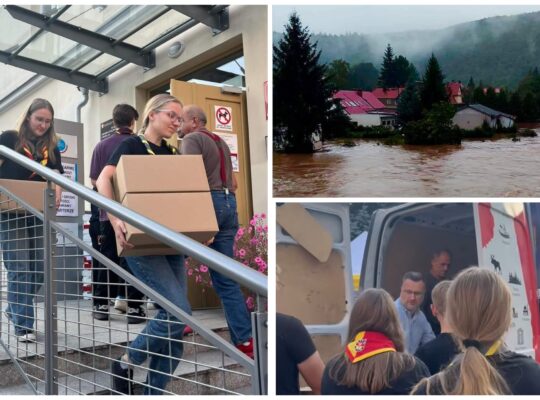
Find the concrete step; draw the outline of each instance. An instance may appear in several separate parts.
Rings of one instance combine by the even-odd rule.
[[[111,318],[107,321],[94,320],[91,315],[91,303],[82,301],[67,301],[58,303],[58,368],[66,374],[75,375],[88,372],[92,374],[96,371],[109,370],[111,361],[123,354],[126,346],[143,328],[145,324],[128,325],[124,315],[118,313],[111,308]],[[37,343],[20,343],[15,338],[12,324],[7,322],[4,315],[0,313],[0,330],[1,338],[11,353],[16,355],[26,373],[38,380],[44,380],[44,323],[42,317],[43,311],[38,303],[37,310]],[[222,310],[206,310],[202,311],[194,311],[193,315],[205,326],[227,340],[229,339],[226,323]],[[24,380],[4,349],[0,347],[0,387],[5,387],[25,384]],[[206,352],[215,352],[214,348],[207,343],[201,336],[195,333],[184,337],[184,357],[200,356]],[[158,311],[148,310],[149,318]]]
[[[222,353],[216,350],[212,350],[184,357],[176,370],[173,378],[167,389],[172,393],[184,395],[211,394],[251,394],[250,378],[245,370],[228,357],[223,357]],[[102,370],[90,370],[86,367],[79,373],[66,374],[59,371],[58,377],[59,389],[59,395],[97,394],[95,395],[118,394],[112,390],[112,378],[109,368]],[[20,384],[0,387],[0,396],[7,395],[30,395],[35,393],[27,384]],[[147,362],[139,367],[135,368],[134,379],[137,383],[134,386],[134,394],[142,394],[147,371]],[[33,384],[39,393],[44,393],[45,386],[43,381],[34,380]]]

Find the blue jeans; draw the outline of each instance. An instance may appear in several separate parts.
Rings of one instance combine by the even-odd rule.
[[[183,353],[183,346],[181,342],[185,325],[176,318],[170,315],[164,310],[160,308],[154,319],[148,322],[142,331],[128,347],[128,356],[131,362],[137,365],[141,364],[150,356],[147,384],[152,387],[145,387],[144,393],[149,395],[162,394],[160,389],[164,389],[171,378],[168,374],[173,374]],[[157,256],[125,257],[133,275],[152,288],[183,310],[191,314],[191,308],[187,298],[187,287],[184,263],[184,257],[179,255],[171,255],[169,256]]]
[[[33,304],[35,296],[43,284],[44,259],[43,244],[43,222],[35,217],[22,214],[2,214],[0,222],[0,240],[4,263],[7,270],[8,288],[7,299],[8,305],[6,311],[14,325],[16,334],[21,335],[34,328],[34,308]]]
[[[213,286],[222,301],[226,319],[228,325],[232,343],[236,345],[244,342],[252,338],[251,320],[246,306],[244,297],[241,291],[238,283],[214,270],[210,269],[210,274]],[[238,228],[238,220],[236,199],[234,194],[227,194],[222,191],[212,191],[211,193],[219,229],[219,231],[210,247],[215,250],[233,259],[233,251],[234,241]]]

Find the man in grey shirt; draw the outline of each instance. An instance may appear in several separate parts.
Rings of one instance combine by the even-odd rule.
[[[418,272],[409,271],[403,275],[401,287],[400,296],[395,302],[403,331],[404,330],[406,345],[406,351],[413,355],[419,347],[435,338],[433,331],[423,312],[420,310],[424,297],[426,289],[422,274]]]

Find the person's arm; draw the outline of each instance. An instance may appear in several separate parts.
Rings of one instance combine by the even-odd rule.
[[[318,350],[309,357],[298,365],[298,369],[300,373],[306,382],[311,388],[314,395],[321,395],[321,388],[322,378],[325,366],[320,356]]]
[[[113,176],[117,166],[107,165],[102,171],[96,182],[96,186],[100,194],[110,199],[114,199]],[[133,248],[134,246],[126,241],[125,235],[127,231],[126,228],[125,223],[111,213],[107,213],[110,222],[115,232],[116,241],[124,248]]]
[[[56,210],[58,210],[60,206],[61,202],[62,194],[62,188],[61,186],[56,184],[55,187],[55,202]],[[57,170],[54,170],[59,173],[61,173]]]

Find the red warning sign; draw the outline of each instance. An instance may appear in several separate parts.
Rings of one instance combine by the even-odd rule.
[[[232,109],[229,107],[219,106],[215,106],[215,123],[216,129],[229,131],[233,131],[232,124]]]

